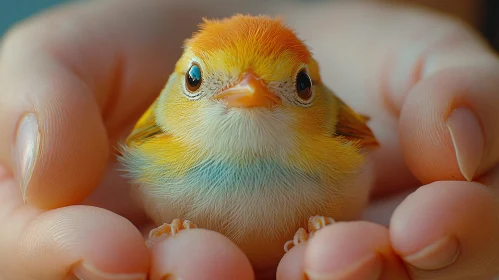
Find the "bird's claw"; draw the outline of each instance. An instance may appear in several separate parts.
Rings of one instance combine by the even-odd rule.
[[[334,219],[328,217],[320,216],[311,216],[308,221],[308,232],[303,228],[299,228],[296,232],[293,239],[286,242],[284,246],[284,250],[286,253],[290,250],[291,246],[296,246],[299,244],[305,243],[308,239],[312,238],[315,232],[321,229],[330,224],[335,223]]]
[[[170,224],[166,223],[150,231],[148,240],[146,241],[147,247],[151,247],[159,241],[169,236],[175,236],[179,232],[185,229],[187,230],[198,227],[190,221],[186,220],[174,219]]]

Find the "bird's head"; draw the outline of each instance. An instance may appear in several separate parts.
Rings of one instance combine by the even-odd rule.
[[[317,62],[313,59],[307,46],[287,27],[280,20],[262,16],[236,15],[228,19],[212,21],[204,20],[199,32],[186,41],[184,51],[160,96],[152,106],[150,114],[162,131],[175,135],[194,145],[199,145],[212,150],[227,150],[267,154],[284,153],[311,137],[328,134],[332,137],[341,119],[346,118],[367,129],[360,116],[345,108],[351,116],[341,116],[342,102],[322,84]]]

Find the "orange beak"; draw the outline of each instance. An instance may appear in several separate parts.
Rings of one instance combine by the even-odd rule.
[[[223,91],[216,95],[215,98],[223,101],[231,107],[248,108],[258,107],[269,108],[282,104],[281,99],[277,96],[269,91],[267,87],[251,73],[244,73],[243,78],[238,84]]]

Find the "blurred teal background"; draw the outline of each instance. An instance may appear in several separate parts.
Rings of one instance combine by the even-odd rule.
[[[42,9],[61,3],[69,2],[72,0],[0,0],[0,37],[4,34],[10,26],[16,22],[20,21]]]

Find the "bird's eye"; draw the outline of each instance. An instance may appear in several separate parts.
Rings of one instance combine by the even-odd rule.
[[[312,84],[311,80],[309,76],[306,72],[305,70],[301,70],[298,74],[296,78],[296,86],[298,97],[304,101],[307,101],[311,99],[312,95]]]
[[[197,64],[192,64],[192,65],[189,69],[186,74],[186,84],[187,88],[190,92],[194,92],[198,90],[200,88],[202,81],[202,74],[200,66]]]

